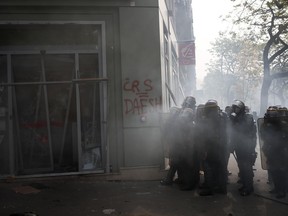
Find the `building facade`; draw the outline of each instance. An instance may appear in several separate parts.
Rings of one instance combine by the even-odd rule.
[[[121,173],[130,170],[132,174],[136,170],[155,170],[155,174],[164,168],[164,145],[161,135],[161,127],[169,107],[179,104],[185,96],[180,78],[177,36],[172,8],[177,4],[173,1],[155,0],[96,0],[68,1],[2,0],[0,4],[0,135],[0,176],[63,175],[83,173]]]

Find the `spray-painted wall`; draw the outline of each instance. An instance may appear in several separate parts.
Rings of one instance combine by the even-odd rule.
[[[159,165],[161,158],[161,149],[159,123],[159,113],[162,109],[161,72],[161,67],[159,35],[159,8],[138,7],[140,8],[127,7],[125,8],[120,8],[120,34],[122,83],[122,94],[124,145],[124,166],[149,165]]]

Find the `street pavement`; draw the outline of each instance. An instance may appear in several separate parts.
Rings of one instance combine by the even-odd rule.
[[[157,181],[108,181],[100,180],[94,176],[77,176],[66,178],[54,178],[43,180],[38,179],[12,180],[0,183],[0,216],[9,216],[14,213],[33,212],[40,216],[100,216],[104,215],[119,216],[214,216],[283,216],[288,215],[288,198],[280,199],[275,199],[269,192],[269,184],[267,184],[267,172],[261,168],[260,161],[260,157],[258,157],[255,165],[255,174],[254,181],[255,193],[245,197],[240,196],[238,192],[239,184],[237,184],[238,176],[238,170],[235,160],[231,154],[228,169],[233,174],[229,176],[228,193],[227,195],[216,194],[212,196],[201,197],[197,194],[197,190],[189,191],[180,191],[176,185],[168,186],[163,186]]]

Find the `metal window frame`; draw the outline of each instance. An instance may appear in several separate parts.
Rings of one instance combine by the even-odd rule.
[[[108,101],[107,84],[108,78],[107,78],[106,55],[106,27],[104,21],[32,21],[26,20],[20,21],[11,21],[0,21],[0,25],[31,25],[36,24],[63,25],[67,24],[90,25],[99,25],[101,30],[100,45],[101,43],[100,49],[96,49],[89,46],[66,46],[48,47],[40,46],[45,49],[46,54],[74,54],[75,58],[76,76],[79,69],[79,63],[77,63],[79,59],[79,54],[95,53],[99,53],[99,68],[100,68],[102,77],[96,78],[80,79],[76,78],[70,81],[54,81],[32,82],[20,82],[18,83],[12,82],[11,63],[11,55],[24,54],[39,54],[39,49],[31,49],[29,50],[25,47],[20,47],[13,50],[0,50],[0,55],[6,55],[7,59],[7,67],[8,79],[6,83],[0,83],[0,86],[8,86],[8,104],[9,126],[9,148],[10,174],[14,174],[16,166],[15,164],[14,153],[15,149],[13,135],[13,125],[12,118],[13,101],[12,96],[13,90],[13,86],[18,85],[31,85],[35,84],[39,85],[60,84],[74,83],[79,89],[79,82],[100,82],[104,85],[101,89],[103,91],[100,97],[103,103],[101,107],[101,116],[102,134],[101,153],[103,165],[103,169],[109,170],[109,148],[107,142],[107,113]],[[78,151],[78,157],[80,153],[79,149],[81,148],[81,129],[77,125],[78,141],[77,139]],[[77,173],[90,173],[89,171],[80,169],[81,161],[79,156],[78,162],[79,168]],[[76,91],[76,98],[78,106],[80,106],[79,102],[80,98],[79,92]],[[80,117],[80,109],[77,108],[77,123],[81,126],[80,122],[78,122],[78,118]],[[103,173],[102,169],[99,171],[91,170],[91,173]],[[77,95],[79,96],[77,100]]]

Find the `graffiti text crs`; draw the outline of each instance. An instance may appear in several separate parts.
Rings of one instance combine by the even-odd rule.
[[[124,93],[129,93],[127,92],[133,93],[133,96],[129,95],[124,98],[124,106],[125,114],[133,114],[140,115],[144,114],[148,112],[157,112],[159,108],[162,104],[162,100],[161,96],[159,97],[153,97],[149,94],[153,92],[153,89],[154,91],[152,80],[148,79],[144,80],[145,81],[134,80],[130,81],[129,77],[124,81],[123,88]]]

